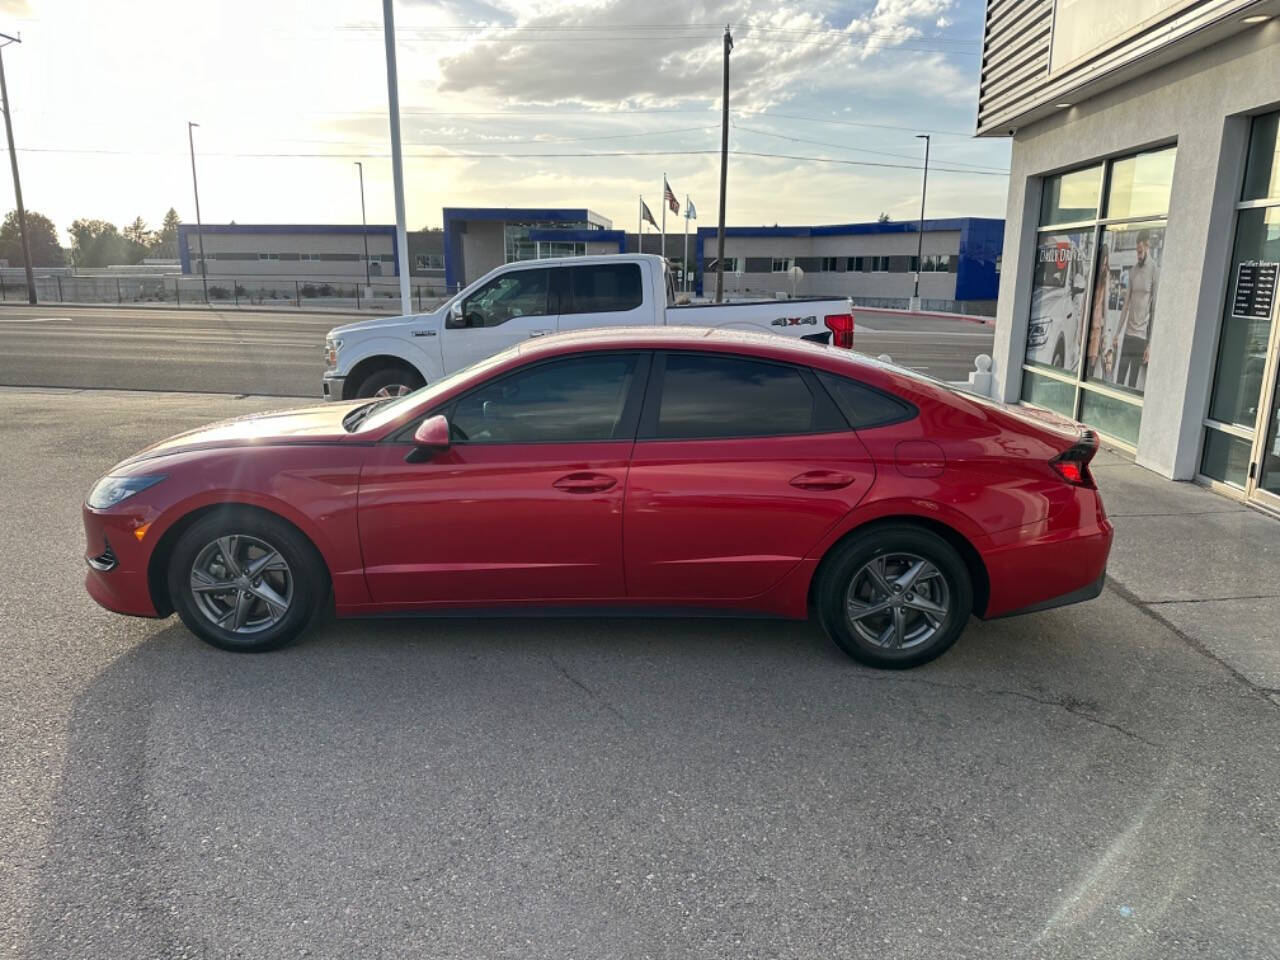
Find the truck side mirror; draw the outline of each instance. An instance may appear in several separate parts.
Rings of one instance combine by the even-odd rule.
[[[451,329],[458,329],[466,326],[463,302],[460,300],[456,300],[450,305],[447,327]]]

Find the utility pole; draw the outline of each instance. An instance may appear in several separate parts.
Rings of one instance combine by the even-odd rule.
[[[916,135],[916,139],[925,139],[925,148],[920,216],[918,227],[918,241],[917,260],[913,295],[910,304],[910,310],[919,311],[921,303],[920,296],[920,277],[922,266],[922,248],[924,227],[930,140],[930,134]]]
[[[10,155],[20,236],[29,301],[30,305],[35,305],[37,301],[26,222],[25,211],[22,197],[17,159],[11,120],[11,114],[3,65],[2,56],[0,56],[0,98],[2,98],[8,144]],[[0,49],[12,43],[21,43],[20,37],[0,33],[0,37],[4,42],[0,44]]]
[[[371,279],[367,227],[363,181],[363,173],[362,162],[356,160],[355,164],[359,172],[360,193],[362,217],[362,227],[364,246],[364,257],[366,272],[366,288],[371,288]]]
[[[403,315],[413,314],[410,286],[406,227],[405,204],[396,57],[393,11],[393,0],[383,0],[384,27],[391,141],[396,222],[396,236],[399,281]]]
[[[721,159],[719,212],[717,242],[717,269],[715,302],[720,303],[723,299],[724,273],[724,256],[727,168],[727,156],[729,121],[729,59],[733,44],[729,26],[727,24],[723,37],[723,71]]]
[[[193,129],[200,124],[188,121],[188,128],[190,153],[197,224],[199,256],[200,260],[200,271],[205,304],[208,305],[207,271],[203,240],[202,224],[198,194],[198,186],[194,153],[193,136]]]

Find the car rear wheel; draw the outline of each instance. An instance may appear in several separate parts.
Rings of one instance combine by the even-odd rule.
[[[327,582],[322,562],[309,542],[290,525],[270,515],[245,510],[224,510],[200,519],[181,535],[172,553],[168,577],[170,596],[182,621],[196,636],[219,648],[242,652],[257,652],[275,649],[293,640],[310,623],[324,596]]]
[[[376,370],[363,380],[357,390],[357,398],[374,398],[378,399],[402,396],[422,387],[425,383],[421,376],[414,371],[398,367]]]
[[[879,526],[843,543],[822,567],[815,598],[821,623],[830,637],[849,655],[862,663],[883,668],[907,668],[932,660],[949,648],[963,631],[972,610],[972,582],[964,561],[946,540],[924,528],[905,524]]]

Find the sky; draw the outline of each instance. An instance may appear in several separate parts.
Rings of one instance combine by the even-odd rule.
[[[442,206],[585,206],[611,219],[617,228],[635,229],[639,193],[658,217],[664,172],[680,200],[693,199],[700,225],[715,225],[718,201],[722,32],[732,28],[727,222],[731,225],[838,223],[919,216],[923,132],[932,134],[927,212],[930,217],[1004,215],[1009,143],[973,138],[983,0],[849,0],[780,5],[776,0],[443,0],[395,0],[408,228],[440,226]],[[360,223],[360,197],[355,160],[363,162],[369,223],[395,222],[380,0],[0,0],[0,32],[21,34],[3,53],[26,207],[47,214],[63,232],[76,217],[157,224],[170,206],[194,223],[187,121],[199,123],[194,133],[204,223]],[[12,183],[0,174],[0,207],[13,207]],[[684,226],[669,214],[668,231]]]

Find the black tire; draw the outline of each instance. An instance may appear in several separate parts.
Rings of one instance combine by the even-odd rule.
[[[816,584],[815,603],[820,623],[834,642],[856,661],[879,668],[902,669],[917,666],[938,657],[954,643],[967,624],[973,605],[972,581],[967,568],[957,551],[945,539],[922,527],[906,523],[878,525],[841,543],[824,561]],[[899,647],[880,645],[858,631],[846,610],[850,595],[868,611],[886,603],[875,592],[874,574],[865,568],[877,560],[890,572],[889,583],[893,584],[892,570],[904,569],[908,556],[923,560],[937,573],[922,576],[918,596],[913,592],[885,594],[888,601],[903,610],[903,634],[916,630],[921,639]],[[862,629],[877,633],[881,624],[895,625],[892,604],[886,613],[865,614],[859,619]],[[922,602],[945,607],[946,615],[935,618],[908,605]]]
[[[394,396],[416,390],[425,385],[425,380],[415,371],[405,367],[396,366],[376,370],[364,379],[357,387],[356,398],[373,398],[379,396]]]
[[[267,513],[248,509],[228,508],[204,516],[181,534],[171,554],[167,578],[171,602],[183,622],[194,635],[216,647],[237,652],[261,652],[276,649],[294,640],[310,623],[328,595],[328,576],[322,559],[309,540],[288,523]],[[199,600],[193,586],[193,570],[199,558],[213,556],[215,568],[224,570],[219,539],[227,537],[247,579],[251,559],[267,556],[258,543],[277,552],[288,568],[270,571],[245,584],[254,589],[247,591],[236,589],[202,592]],[[214,622],[211,612],[230,607],[246,592],[253,598],[246,601],[248,631],[228,629]],[[265,623],[276,614],[269,604],[252,593],[260,590],[264,579],[275,591],[276,598],[287,598],[287,609],[273,622]],[[226,572],[220,582],[239,583],[232,573]],[[253,627],[254,610],[262,625]]]

